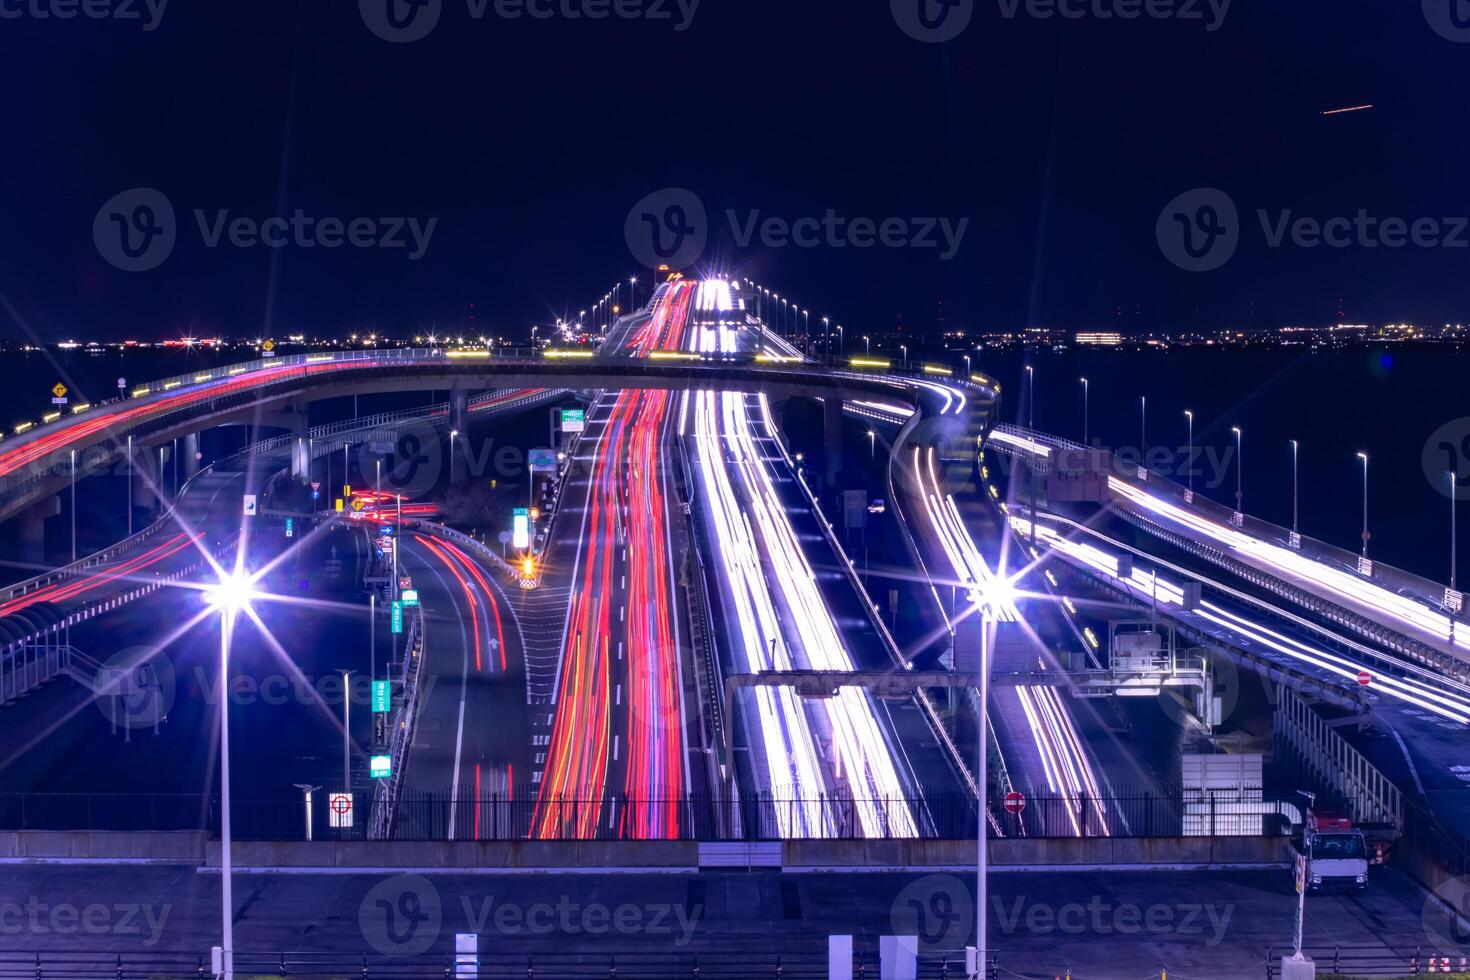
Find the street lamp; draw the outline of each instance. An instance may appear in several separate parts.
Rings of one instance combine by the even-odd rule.
[[[904,367],[907,367],[907,345],[900,345],[901,355],[902,355],[901,362]]]
[[[457,429],[452,429],[449,435],[450,444],[450,479],[452,485],[455,480],[455,440],[460,434]]]
[[[870,457],[875,458],[876,453],[875,430],[869,429],[867,434],[870,440]]]
[[[1236,513],[1239,521],[1243,526],[1243,436],[1241,428],[1233,426],[1231,430],[1236,437],[1237,445],[1237,455],[1236,464],[1237,474]]]
[[[1028,417],[1027,428],[1034,428],[1034,366],[1026,364],[1025,369],[1027,377],[1028,399]]]
[[[1140,396],[1141,412],[1141,441],[1140,445],[1141,461],[1141,465],[1146,466],[1147,442],[1146,434],[1147,430],[1147,400],[1146,396]]]
[[[76,450],[72,448],[70,452],[71,510],[71,561],[73,565],[77,560],[77,536],[76,513],[77,480],[76,467]]]
[[[1362,461],[1363,467],[1363,529],[1362,534],[1363,548],[1362,555],[1364,559],[1368,559],[1368,544],[1371,536],[1369,530],[1368,517],[1369,513],[1368,500],[1368,480],[1369,458],[1365,452],[1357,452],[1357,457]]]
[[[219,717],[220,721],[221,835],[222,925],[221,964],[221,980],[233,980],[233,938],[231,788],[228,712],[229,660],[232,635],[239,614],[247,611],[256,595],[252,578],[239,572],[222,574],[217,582],[206,590],[206,602],[220,614],[221,643],[220,654]]]
[[[1194,453],[1193,441],[1194,421],[1194,413],[1190,410],[1185,410],[1183,414],[1187,417],[1188,431],[1188,440],[1186,474],[1187,478],[1187,493],[1191,503],[1193,495]]]
[[[1090,383],[1088,377],[1081,377],[1079,380],[1083,388],[1084,441],[1084,445],[1090,445]]]
[[[1292,449],[1293,510],[1293,516],[1292,531],[1294,535],[1299,535],[1299,441],[1294,439],[1289,441]]]
[[[1449,495],[1451,506],[1451,544],[1450,591],[1458,591],[1456,582],[1457,574],[1457,502],[1456,495],[1457,483],[1455,471],[1447,471]]]
[[[862,338],[865,345],[865,355],[870,355],[871,351],[871,343],[869,335],[863,335]]]

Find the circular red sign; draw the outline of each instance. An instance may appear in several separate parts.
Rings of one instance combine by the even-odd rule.
[[[1023,793],[1017,792],[1011,792],[1006,796],[1004,805],[1007,812],[1014,814],[1020,814],[1026,808],[1026,799]]]
[[[347,814],[352,808],[352,800],[347,797],[343,796],[337,798],[332,801],[332,809],[339,814]]]
[[[1371,685],[1373,680],[1373,675],[1366,670],[1360,672],[1357,676],[1357,681],[1360,686],[1366,687]]]

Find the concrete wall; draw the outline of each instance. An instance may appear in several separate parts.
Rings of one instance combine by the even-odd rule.
[[[337,869],[373,868],[460,869],[682,869],[698,867],[698,844],[678,841],[622,842],[559,842],[513,841],[405,842],[319,841],[307,842],[236,842],[232,853],[237,867]],[[1140,867],[1281,865],[1289,860],[1286,838],[1162,838],[1140,839],[1087,838],[1083,839],[1013,839],[990,841],[990,860],[994,868],[1136,866]],[[201,833],[24,832],[0,832],[0,861],[143,862],[219,866],[219,844]],[[783,866],[795,869],[924,868],[969,868],[977,861],[974,840],[926,841],[788,841],[783,844]]]

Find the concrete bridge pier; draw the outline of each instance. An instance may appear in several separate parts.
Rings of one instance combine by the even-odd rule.
[[[464,434],[467,429],[467,407],[469,392],[464,389],[455,389],[450,392],[450,428]]]
[[[131,469],[132,475],[131,503],[134,510],[143,510],[144,524],[153,518],[158,510],[160,499],[161,448],[149,449],[135,445]]]
[[[22,563],[41,565],[45,563],[45,520],[61,513],[61,499],[59,494],[44,498],[29,507],[17,516],[19,539],[19,558]]]
[[[842,444],[842,427],[843,423],[842,398],[828,394],[823,401],[823,420],[825,472],[825,483],[827,487],[835,486],[843,465]]]
[[[201,467],[200,454],[200,435],[197,431],[184,435],[182,443],[182,449],[183,477],[186,481],[195,477]]]

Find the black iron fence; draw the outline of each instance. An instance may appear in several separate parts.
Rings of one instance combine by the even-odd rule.
[[[751,794],[733,801],[696,794],[655,798],[615,795],[601,799],[540,799],[530,791],[466,797],[442,793],[407,793],[399,800],[389,838],[397,840],[614,840],[647,837],[702,841],[904,838],[971,839],[978,831],[975,798],[955,792],[892,798],[824,796],[800,799]],[[219,799],[187,794],[31,794],[0,794],[0,830],[105,831],[199,831],[219,835]],[[1176,795],[1121,793],[1103,797],[1027,793],[1025,800],[991,800],[991,837],[1183,837],[1187,809]],[[308,817],[302,796],[293,799],[233,801],[232,834],[238,840],[288,841],[306,838]],[[319,840],[360,840],[369,837],[365,809],[334,806],[327,793],[314,793],[310,818],[312,835]],[[1198,832],[1210,833],[1209,808],[1188,813]],[[1259,835],[1276,833],[1275,822],[1262,819]],[[1222,806],[1221,832],[1233,819]]]
[[[1303,955],[1315,963],[1317,976],[1365,978],[1375,977],[1394,978],[1427,975],[1465,975],[1467,971],[1467,958],[1464,951],[1443,952],[1421,947],[1405,949],[1379,947],[1339,947],[1311,947],[1303,949]],[[1293,956],[1293,949],[1267,950],[1265,973],[1267,980],[1274,980],[1282,976],[1282,958]]]
[[[291,978],[297,980],[453,980],[457,976],[489,979],[566,978],[570,980],[658,980],[726,978],[732,980],[825,980],[829,977],[827,950],[778,951],[750,949],[738,951],[697,953],[656,951],[507,953],[485,953],[457,963],[452,953],[411,957],[388,957],[355,953],[235,953],[234,966],[236,976]],[[88,954],[71,952],[9,953],[0,950],[0,980],[213,980],[209,953],[169,952]],[[966,976],[964,953],[923,955],[919,958],[916,980],[960,980]],[[855,950],[853,977],[873,980],[880,975],[876,949]],[[1005,958],[998,954],[989,965],[987,979],[999,976]]]

